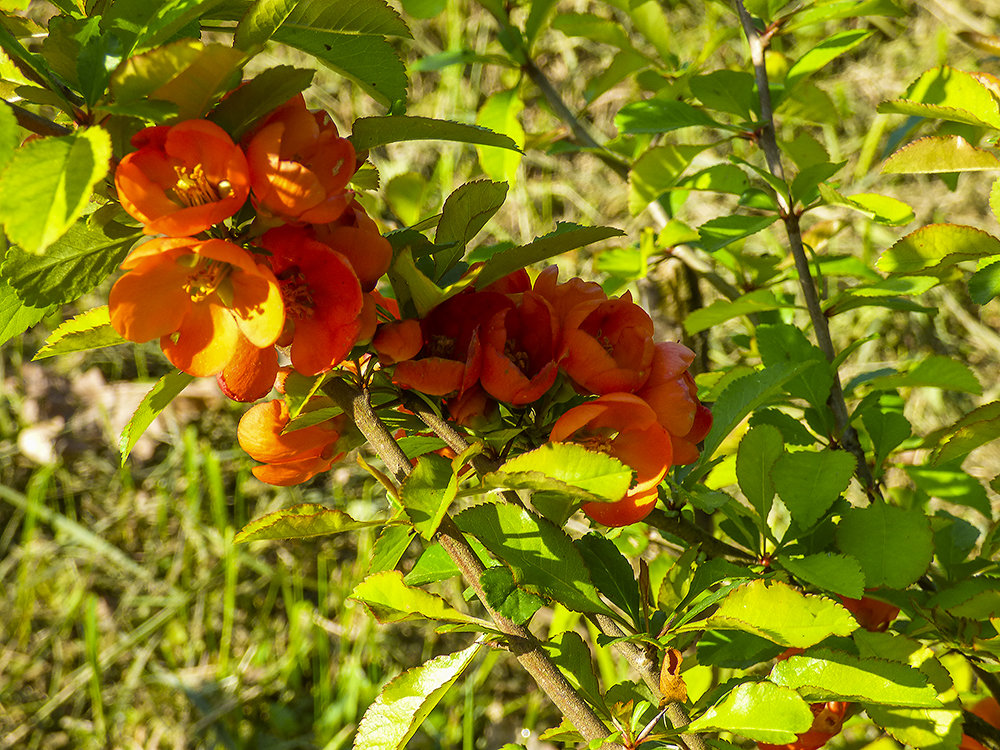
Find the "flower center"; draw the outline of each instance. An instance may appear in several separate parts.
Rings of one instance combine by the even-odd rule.
[[[315,310],[315,305],[311,292],[304,275],[298,268],[290,268],[277,276],[280,291],[287,316],[299,319],[308,319],[313,317]]]
[[[592,451],[603,453],[607,455],[612,455],[613,440],[617,433],[609,435],[599,434],[594,434],[583,437],[579,437],[572,441]]]
[[[453,352],[457,340],[442,334],[435,334],[430,336],[429,341],[427,346],[429,355],[435,357],[441,357],[450,358]]]
[[[516,365],[523,374],[528,375],[528,371],[530,366],[530,359],[528,354],[522,349],[518,348],[517,343],[512,340],[507,340],[504,347],[504,353],[507,358]]]
[[[201,164],[197,164],[190,169],[182,166],[175,166],[174,169],[177,179],[172,190],[174,197],[178,202],[187,207],[192,207],[214,202],[227,198],[233,194],[232,185],[226,180],[220,181],[217,185],[213,185],[206,176]]]
[[[197,258],[183,286],[184,291],[188,294],[193,302],[202,302],[215,292],[228,276],[231,269],[229,264],[210,259],[193,256]]]

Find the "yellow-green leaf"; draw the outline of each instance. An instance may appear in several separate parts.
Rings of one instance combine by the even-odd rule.
[[[991,170],[1000,169],[1000,159],[990,151],[974,147],[960,135],[921,138],[899,149],[884,162],[881,172],[894,174],[909,173],[932,173]]]

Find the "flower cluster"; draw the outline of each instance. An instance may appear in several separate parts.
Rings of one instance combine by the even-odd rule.
[[[482,428],[504,404],[508,410],[533,404],[553,389],[563,377],[580,397],[597,396],[569,408],[556,419],[549,434],[550,441],[575,442],[618,458],[637,473],[633,487],[618,502],[584,504],[584,513],[609,527],[631,524],[647,516],[657,499],[659,485],[670,466],[692,462],[698,458],[697,444],[712,425],[710,412],[697,400],[694,382],[688,370],[695,354],[678,343],[654,343],[651,317],[627,295],[610,299],[597,284],[576,278],[559,284],[556,266],[544,270],[532,283],[526,271],[516,273],[480,290],[470,289],[446,299],[420,320],[398,320],[380,326],[372,343],[384,366],[394,366],[392,380],[397,386],[444,398],[453,421],[472,428]]]
[[[354,150],[324,112],[310,112],[299,95],[265,116],[239,143],[210,120],[192,120],[144,129],[131,140],[136,150],[123,157],[115,173],[115,184],[122,207],[142,224],[149,240],[137,246],[121,265],[125,273],[111,290],[109,306],[112,325],[123,337],[140,343],[158,338],[165,355],[177,368],[196,376],[216,376],[225,394],[238,401],[253,401],[266,395],[274,384],[279,365],[276,347],[287,348],[294,369],[311,376],[339,365],[355,345],[369,340],[376,326],[376,298],[370,293],[391,262],[391,248],[347,187],[358,166]]]

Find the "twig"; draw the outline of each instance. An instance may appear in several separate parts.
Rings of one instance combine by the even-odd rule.
[[[792,207],[787,196],[775,190],[780,214],[785,226],[801,289],[813,326],[818,345],[828,360],[832,362],[836,356],[827,319],[823,312],[802,239],[798,213]],[[747,39],[757,84],[762,120],[758,140],[770,172],[777,178],[784,180],[784,170],[775,136],[774,119],[764,55],[764,44],[742,0],[733,0]],[[856,474],[872,502],[882,498],[869,468],[865,454],[860,445],[856,431],[851,425],[839,375],[835,370],[828,402],[834,418],[835,437],[857,460]]]
[[[451,518],[445,515],[436,537],[474,590],[499,630],[507,636],[507,643],[512,653],[580,734],[588,741],[604,739],[611,733],[590,706],[581,698],[554,664],[530,630],[515,623],[490,607],[480,581],[484,568],[481,562]],[[409,474],[412,468],[405,455],[371,407],[367,393],[336,377],[324,384],[323,389],[345,413],[351,415],[359,429],[382,459],[397,482],[402,483]],[[609,750],[624,750],[620,744],[608,742],[603,746]]]

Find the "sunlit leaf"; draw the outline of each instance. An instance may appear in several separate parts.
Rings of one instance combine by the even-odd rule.
[[[945,433],[931,455],[931,464],[942,465],[967,455],[973,450],[1000,437],[1000,402],[993,401],[976,408],[954,423]]]
[[[495,93],[487,98],[477,113],[476,124],[491,131],[505,135],[520,148],[524,146],[525,134],[519,118],[521,112],[524,108],[524,103],[519,94],[519,88],[515,88]],[[478,145],[476,148],[483,171],[494,180],[505,182],[513,182],[522,157],[521,151]]]
[[[862,598],[865,581],[859,563],[849,556],[827,553],[814,554],[799,558],[781,557],[776,561],[798,579],[819,588],[851,598]]]
[[[729,731],[759,742],[776,743],[790,743],[796,740],[796,734],[805,732],[812,725],[813,715],[808,705],[795,691],[766,681],[755,683],[742,683],[729,692],[721,702],[710,708],[687,727],[690,732]]]
[[[775,489],[771,473],[775,463],[785,450],[781,434],[777,428],[771,425],[759,425],[750,429],[741,441],[737,452],[736,473],[740,488],[761,519],[766,521],[772,505]]]
[[[836,33],[803,55],[789,68],[784,81],[786,92],[802,81],[838,57],[858,45],[870,36],[874,32],[866,30],[850,30]]]
[[[736,317],[787,307],[786,303],[779,302],[772,291],[768,289],[759,289],[742,296],[733,301],[725,300],[719,300],[707,306],[691,312],[684,320],[684,327],[688,334],[692,335],[714,327],[719,324]]]
[[[394,570],[387,570],[370,575],[356,586],[351,594],[351,598],[364,603],[380,623],[386,623],[417,619],[430,619],[464,623],[479,623],[477,619],[453,608],[442,598],[416,587],[404,584],[402,572]]]
[[[882,172],[891,174],[912,173],[931,173],[994,170],[1000,169],[1000,159],[990,151],[974,147],[961,136],[925,137],[906,145],[894,153],[883,163]]]
[[[550,443],[512,458],[485,479],[489,485],[496,486],[565,492],[590,501],[618,501],[624,496],[631,482],[632,470],[617,459],[609,455],[588,450],[580,444]]]
[[[876,268],[885,273],[924,275],[939,275],[961,261],[976,260],[986,257],[1000,255],[1000,240],[985,231],[969,226],[950,224],[931,224],[906,235],[883,253],[876,263]]]
[[[803,529],[811,528],[826,512],[841,493],[845,491],[857,467],[857,460],[850,452],[827,450],[818,451],[801,451],[786,453],[777,459],[771,472],[775,488],[797,524]]]
[[[126,342],[111,326],[108,306],[99,306],[66,321],[53,331],[33,358],[35,361],[56,355],[117,345]]]
[[[247,524],[235,537],[235,543],[275,539],[295,539],[328,535],[398,523],[385,520],[357,521],[344,511],[312,503],[306,503],[293,506],[267,514]]]
[[[882,103],[878,108],[879,112],[921,116],[975,125],[984,125],[1000,130],[1000,102],[995,94],[974,75],[944,65],[926,72],[911,85],[902,99]]]
[[[634,163],[629,173],[629,210],[635,216],[674,185],[694,158],[708,146],[701,145],[665,145],[651,148],[640,156]]]
[[[495,146],[519,151],[518,145],[509,137],[474,125],[430,118],[412,116],[382,116],[358,118],[353,125],[353,131],[349,138],[356,149],[362,151],[393,143],[415,140],[439,140]]]
[[[868,386],[875,389],[892,390],[903,387],[932,387],[970,393],[977,395],[982,394],[982,387],[979,381],[968,365],[954,358],[939,355],[935,355],[922,360],[905,372],[873,378],[867,382]]]
[[[119,439],[119,448],[121,455],[121,465],[123,466],[135,444],[153,421],[188,384],[195,378],[185,372],[175,370],[163,376],[146,395],[123,430]]]
[[[836,533],[837,544],[840,549],[858,560],[865,575],[867,587],[905,588],[916,581],[927,569],[933,556],[933,540],[929,520],[920,509],[906,509],[882,503],[878,503],[862,508],[851,508],[844,513]]]
[[[436,454],[422,455],[401,488],[400,501],[418,532],[425,539],[432,538],[449,506],[454,499],[457,491],[457,479],[449,460]]]

